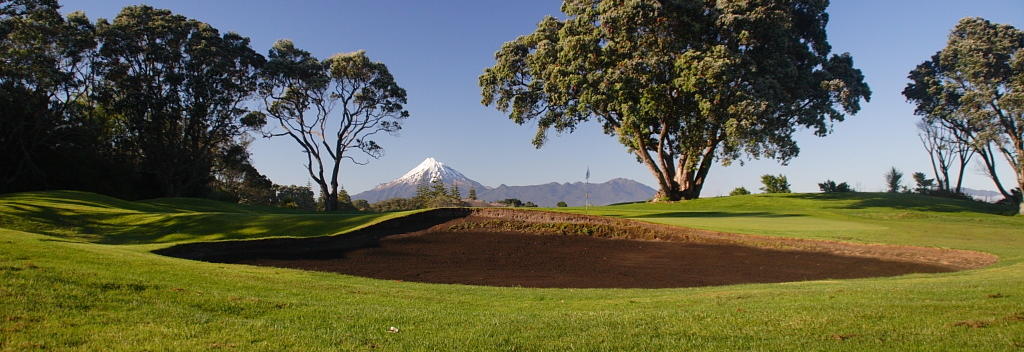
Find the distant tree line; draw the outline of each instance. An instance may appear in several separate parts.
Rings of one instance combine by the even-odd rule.
[[[471,188],[467,198],[463,198],[457,185],[448,186],[436,179],[429,183],[422,183],[417,186],[416,194],[410,198],[392,198],[363,206],[358,204],[366,200],[355,200],[357,210],[380,212],[402,211],[441,207],[459,207],[471,205],[467,200],[476,201],[476,190]],[[510,207],[539,207],[535,203],[514,198],[509,198],[490,203]],[[558,202],[557,207],[563,207],[569,206],[564,202]]]
[[[97,192],[132,199],[160,197],[207,197],[250,204],[289,206],[330,210],[356,207],[338,185],[339,163],[344,157],[359,163],[348,151],[357,149],[374,158],[380,155],[381,147],[367,136],[400,129],[399,120],[409,116],[402,106],[406,97],[382,64],[369,61],[362,52],[337,55],[321,62],[283,40],[275,44],[267,59],[252,49],[248,38],[232,32],[222,33],[212,25],[164,10],[142,5],[124,7],[115,18],[92,21],[79,11],[62,17],[57,0],[4,0],[0,2],[0,156],[0,193],[48,189],[73,189]],[[296,186],[276,186],[250,163],[249,131],[269,136],[288,134],[304,142],[307,169],[320,190],[322,201],[312,203],[304,190],[297,198]],[[339,131],[327,131],[325,124],[332,108],[343,110]],[[268,120],[275,121],[276,130],[266,128]]]
[[[4,115],[0,123],[0,192],[61,188],[89,190],[131,198],[166,196],[206,196],[215,191],[235,192],[243,188],[262,188],[265,193],[271,186],[249,163],[242,117],[248,112],[245,105],[255,91],[264,58],[249,47],[249,39],[232,32],[222,33],[209,24],[148,6],[126,6],[113,20],[102,19],[92,22],[80,11],[62,17],[56,0],[17,0],[0,2],[0,109]]]
[[[759,189],[765,193],[791,193],[790,185],[786,176],[781,174],[777,175],[766,174],[761,176],[762,187]],[[817,185],[823,193],[834,193],[855,192],[846,182],[838,183],[832,180],[827,180]],[[730,192],[730,196],[750,195],[752,193],[744,187],[737,187]]]
[[[401,211],[440,207],[457,207],[466,205],[462,198],[461,191],[456,185],[447,186],[437,178],[429,183],[422,183],[417,186],[416,193],[412,198],[394,198],[367,205],[367,209],[360,209],[380,212]],[[475,191],[471,189],[471,195],[475,195]]]
[[[904,173],[895,167],[892,167],[882,175],[887,187],[886,192],[891,193],[914,193],[926,195],[969,200],[973,200],[972,197],[961,192],[953,192],[943,186],[942,182],[937,182],[936,179],[930,178],[923,172],[914,172],[911,176],[911,180],[915,183],[913,188],[906,186],[903,181]]]
[[[1019,214],[1024,214],[1021,191],[1024,187],[1024,103],[1024,58],[1024,32],[1010,25],[993,23],[982,18],[970,17],[960,20],[948,37],[947,45],[909,73],[910,82],[903,91],[903,96],[916,105],[915,114],[922,117],[919,125],[921,141],[930,158],[934,178],[930,184],[924,175],[915,178],[919,189],[961,195],[964,171],[972,157],[977,156],[982,162],[985,171],[1004,198],[1004,202],[1018,204]],[[1013,170],[1016,181],[1015,186],[1006,187],[996,173],[996,164],[1000,155]],[[890,191],[896,190],[890,182]]]

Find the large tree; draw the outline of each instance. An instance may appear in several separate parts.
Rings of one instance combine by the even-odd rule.
[[[91,126],[84,126],[76,108],[79,100],[89,90],[88,69],[95,46],[92,23],[81,13],[71,13],[65,18],[60,15],[57,0],[5,0],[0,2],[0,151],[0,193],[67,185],[58,180],[70,180],[69,174],[81,177],[73,165],[90,158],[82,157],[83,152],[97,149],[85,134]]]
[[[688,0],[564,0],[561,8],[567,19],[543,18],[534,32],[504,44],[495,56],[497,62],[479,78],[484,105],[494,105],[518,124],[536,121],[537,133],[532,143],[537,147],[543,146],[548,131],[571,132],[581,123],[596,118],[607,134],[615,136],[651,171],[660,186],[660,198],[673,200],[697,198],[716,159],[726,165],[745,156],[773,158],[786,162],[800,152],[792,136],[799,127],[811,128],[818,137],[829,133],[833,122],[844,120],[844,113],[857,113],[861,99],[869,99],[870,91],[848,54],[832,55],[825,33],[827,0],[706,1]]]
[[[163,10],[145,6],[130,6],[124,8],[113,21],[99,20],[96,26],[101,45],[96,70],[103,80],[94,97],[108,113],[119,116],[122,132],[117,142],[137,164],[137,168],[151,178],[160,196],[194,196],[204,194],[212,179],[212,169],[217,153],[244,132],[240,119],[247,111],[245,104],[255,91],[258,71],[265,59],[249,47],[249,39],[232,32],[222,34],[211,25]]]
[[[995,155],[1001,154],[1013,170],[1019,188],[1024,189],[1024,32],[1009,25],[996,24],[981,18],[964,18],[955,27],[949,36],[947,46],[910,72],[910,82],[903,93],[908,100],[916,104],[916,113],[928,121],[935,121],[955,130],[969,142],[985,163],[989,175],[1005,197],[1021,201],[1019,193],[1015,195],[1003,187],[995,172]],[[1018,210],[1024,215],[1024,203]]]
[[[337,210],[339,187],[340,166],[344,158],[361,165],[367,161],[356,158],[354,151],[373,158],[379,158],[384,150],[374,139],[379,133],[394,133],[400,130],[402,121],[410,115],[403,106],[407,102],[406,91],[399,86],[384,64],[371,61],[363,51],[335,55],[320,62],[307,51],[296,48],[291,41],[282,40],[275,43],[269,54],[268,62],[263,71],[259,92],[265,104],[263,112],[249,115],[254,124],[266,125],[268,117],[273,121],[266,132],[266,136],[288,136],[301,147],[306,156],[304,167],[325,196],[325,211]]]

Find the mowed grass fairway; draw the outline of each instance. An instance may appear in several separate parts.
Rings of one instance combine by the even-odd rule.
[[[873,243],[887,243],[978,250],[998,255],[1001,262],[983,269],[944,274],[918,274],[898,277],[675,289],[546,289],[481,287],[400,282],[276,268],[196,262],[154,255],[149,251],[182,242],[284,236],[318,236],[343,232],[401,214],[310,214],[187,199],[129,202],[81,192],[44,192],[0,195],[0,350],[439,350],[817,350],[1024,350],[1024,217],[1005,216],[1007,209],[975,203],[919,196],[863,193],[836,196],[815,194],[761,195],[705,199],[674,204],[633,204],[566,211],[632,218],[659,223],[741,233]]]

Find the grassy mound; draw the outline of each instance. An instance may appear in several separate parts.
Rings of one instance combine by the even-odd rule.
[[[402,214],[367,214],[359,213],[319,214],[287,209],[248,206],[202,199],[182,198],[166,198],[136,202],[130,202],[91,193],[68,191],[53,191],[0,195],[0,227],[86,242],[109,244],[133,244],[166,243],[288,236],[306,237],[336,234],[356,227]]]
[[[998,254],[1001,262],[983,269],[944,274],[925,274],[883,278],[653,290],[504,288],[408,283],[293,270],[197,262],[154,255],[148,251],[180,242],[284,236],[313,236],[338,233],[399,214],[311,214],[187,199],[129,202],[81,192],[36,192],[0,196],[0,346],[0,350],[52,349],[77,350],[444,350],[688,350],[713,348],[735,350],[1008,350],[1024,348],[1024,217],[1004,216],[1004,209],[977,203],[918,196],[861,193],[837,196],[806,194],[727,197],[668,204],[633,204],[566,211],[632,218],[659,223],[750,234],[969,249]]]

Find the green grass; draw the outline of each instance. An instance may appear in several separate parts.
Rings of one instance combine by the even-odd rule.
[[[283,236],[312,236],[337,233],[401,214],[308,214],[187,199],[129,202],[80,192],[40,192],[0,196],[0,350],[304,350],[710,350],[1019,350],[1024,348],[1024,217],[1005,216],[1005,209],[975,203],[908,195],[858,194],[835,196],[807,194],[715,198],[671,204],[634,204],[567,211],[624,217],[667,224],[764,235],[971,249],[998,254],[1002,260],[991,267],[963,272],[866,279],[655,290],[499,288],[398,282],[295,270],[197,262],[155,255],[148,251],[181,242]],[[393,325],[401,332],[386,332]]]
[[[378,214],[353,213],[329,214],[308,213],[294,210],[240,205],[200,199],[168,198],[136,202],[129,202],[95,194],[69,191],[56,191],[41,193],[25,193],[0,196],[0,227],[33,232],[70,240],[107,244],[136,244],[223,240],[281,236],[300,237],[329,235],[347,231],[359,226],[405,214],[406,213]]]

